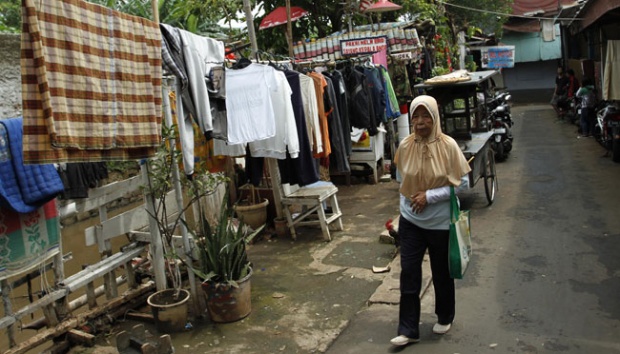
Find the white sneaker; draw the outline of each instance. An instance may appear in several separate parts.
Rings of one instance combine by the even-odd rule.
[[[439,334],[441,335],[447,333],[451,328],[451,323],[449,324],[444,325],[437,323],[433,326],[433,331],[435,334]]]
[[[397,346],[402,346],[406,345],[410,343],[415,343],[419,342],[419,338],[410,338],[406,336],[402,335],[397,336],[391,339],[391,344]]]

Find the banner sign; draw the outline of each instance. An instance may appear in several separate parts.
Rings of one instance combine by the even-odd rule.
[[[388,43],[386,35],[381,37],[361,38],[341,41],[341,51],[343,56],[355,56],[363,54],[370,54],[378,52],[388,48]]]
[[[482,68],[498,69],[503,68],[514,68],[514,62],[515,46],[496,46],[494,47],[481,47],[481,58]]]

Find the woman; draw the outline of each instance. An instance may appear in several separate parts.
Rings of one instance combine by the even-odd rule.
[[[442,133],[438,108],[436,100],[429,96],[417,96],[410,105],[411,121],[414,132],[402,141],[395,155],[395,162],[401,177],[400,194],[400,214],[399,229],[402,272],[400,278],[401,285],[398,336],[392,339],[391,344],[399,346],[419,341],[420,295],[422,276],[422,263],[425,252],[429,251],[436,304],[435,311],[439,319],[433,328],[434,333],[443,334],[450,330],[455,313],[455,291],[454,280],[449,276],[448,261],[448,252],[450,213],[450,186],[458,187],[456,191],[467,188],[468,182],[467,175],[471,169],[454,139]]]

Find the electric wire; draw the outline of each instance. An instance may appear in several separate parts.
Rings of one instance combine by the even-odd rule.
[[[511,14],[494,11],[488,10],[479,9],[445,2],[440,0],[437,0],[437,4],[438,3],[449,6],[467,10],[479,12],[492,14],[494,15],[512,17],[529,19],[550,20],[583,20],[580,18],[573,17],[569,18],[565,18],[545,17],[534,16],[518,15]]]

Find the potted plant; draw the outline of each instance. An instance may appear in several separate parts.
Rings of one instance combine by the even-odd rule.
[[[255,229],[266,223],[267,217],[267,207],[269,203],[269,200],[261,197],[258,191],[253,184],[249,183],[245,186],[247,186],[249,190],[249,194],[247,198],[239,201],[234,206],[234,210],[238,217],[240,219],[244,221],[244,223]]]
[[[247,254],[246,245],[262,230],[264,224],[250,233],[245,223],[241,220],[232,219],[234,209],[228,206],[228,193],[221,204],[219,219],[213,228],[204,215],[200,220],[201,232],[202,236],[197,243],[200,258],[199,267],[192,267],[193,272],[203,279],[202,287],[207,297],[207,309],[211,319],[215,322],[223,323],[232,322],[245,318],[251,311],[251,285],[252,267]]]
[[[156,325],[160,332],[174,332],[183,330],[187,322],[187,308],[190,295],[188,291],[182,288],[182,264],[192,263],[191,255],[183,256],[177,252],[174,240],[175,236],[181,226],[186,227],[189,234],[195,236],[196,232],[185,218],[186,212],[196,204],[201,205],[200,200],[204,197],[215,192],[216,188],[228,179],[221,174],[212,174],[207,171],[198,171],[190,181],[184,174],[177,179],[186,193],[186,197],[180,210],[176,208],[169,209],[167,199],[171,196],[169,192],[175,188],[173,175],[178,174],[178,164],[180,160],[180,152],[172,146],[176,134],[176,126],[167,127],[162,126],[162,143],[153,158],[149,159],[145,165],[148,177],[148,181],[143,188],[146,195],[150,195],[153,199],[153,210],[148,211],[150,215],[156,222],[164,250],[164,262],[168,282],[171,288],[158,291],[150,296],[147,301],[151,307]]]

